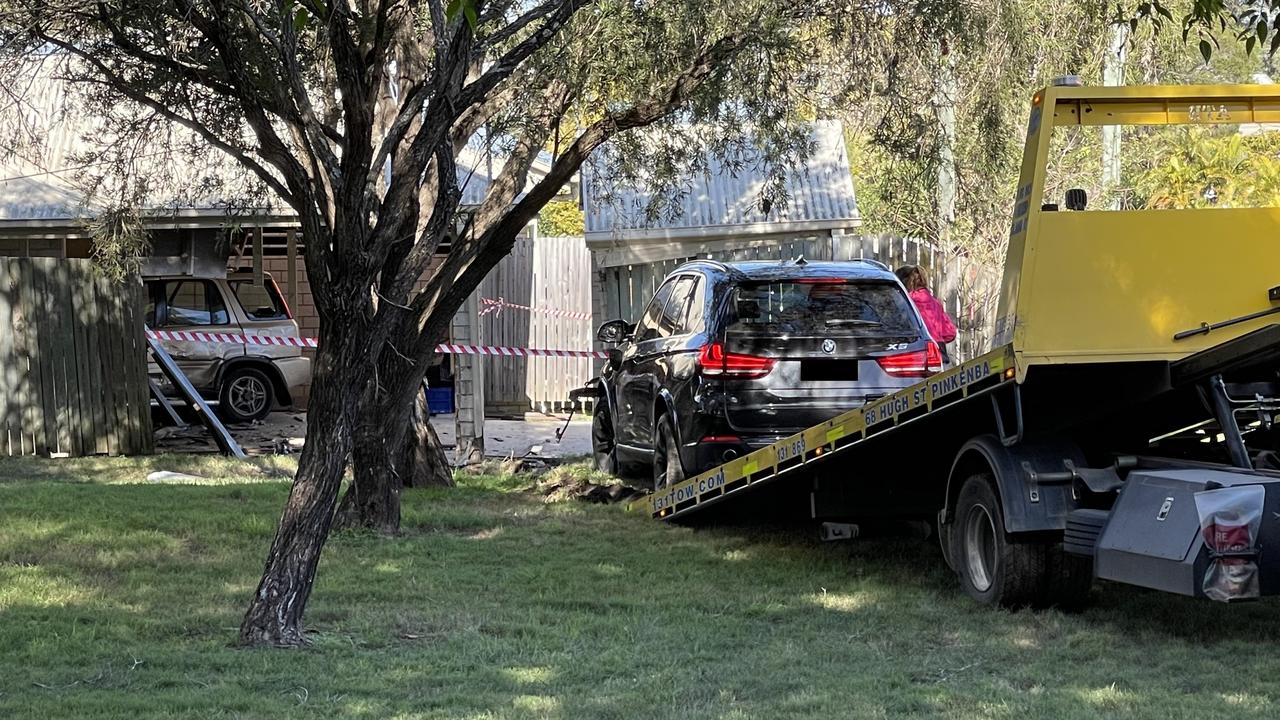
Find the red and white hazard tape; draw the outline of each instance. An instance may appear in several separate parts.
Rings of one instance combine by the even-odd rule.
[[[450,354],[486,355],[509,356],[520,357],[524,356],[539,357],[580,357],[603,358],[608,356],[605,352],[589,351],[549,349],[490,346],[480,346],[449,344],[437,345],[436,352]]]
[[[583,319],[588,320],[592,317],[591,313],[552,308],[538,308],[509,302],[500,297],[496,299],[486,298],[480,298],[482,308],[479,315],[493,314],[497,315],[505,308],[519,309],[536,314],[542,314],[557,317],[564,317],[574,319]]]
[[[200,332],[153,330],[147,329],[147,336],[157,340],[210,343],[230,343],[250,345],[279,346],[291,346],[313,348],[318,347],[318,341],[314,338],[308,338],[277,336],[244,335],[228,333]]]
[[[145,331],[151,339],[168,341],[214,343],[230,343],[269,346],[290,346],[312,348],[319,346],[316,338],[246,335],[227,333],[149,330]],[[449,344],[439,344],[436,349],[436,353],[449,354],[484,355],[515,357],[575,357],[606,358],[607,353],[594,351]]]

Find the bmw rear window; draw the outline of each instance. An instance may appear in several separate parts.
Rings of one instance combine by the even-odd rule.
[[[732,308],[735,329],[757,333],[762,332],[801,335],[823,335],[842,334],[864,336],[895,335],[918,335],[919,331],[910,301],[896,284],[885,282],[847,281],[840,279],[816,279],[800,281],[746,282],[737,287]]]

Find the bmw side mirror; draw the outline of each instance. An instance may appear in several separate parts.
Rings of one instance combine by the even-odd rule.
[[[758,302],[754,300],[747,300],[739,299],[736,304],[737,316],[739,320],[748,320],[759,319],[762,315],[761,309]]]
[[[630,333],[631,325],[625,321],[620,319],[616,319],[607,322],[600,326],[597,332],[596,337],[600,342],[614,344],[624,341]]]

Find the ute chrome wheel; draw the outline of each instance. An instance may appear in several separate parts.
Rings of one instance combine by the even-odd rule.
[[[240,415],[253,416],[261,412],[268,401],[268,391],[261,379],[253,376],[245,376],[236,379],[229,387],[229,399],[232,409]]]
[[[219,413],[226,422],[243,423],[262,419],[271,412],[273,401],[273,385],[264,372],[254,367],[240,367],[229,371],[223,381],[219,396]]]

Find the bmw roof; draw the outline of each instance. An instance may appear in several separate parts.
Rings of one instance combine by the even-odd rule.
[[[847,279],[887,280],[895,282],[896,276],[887,266],[873,259],[862,259],[847,261],[805,261],[801,258],[781,261],[718,262],[714,260],[695,260],[681,266],[676,272],[694,265],[711,265],[721,268],[738,279],[763,281],[829,277]]]

